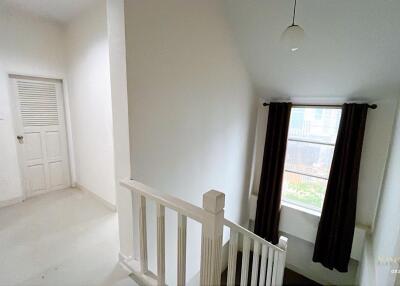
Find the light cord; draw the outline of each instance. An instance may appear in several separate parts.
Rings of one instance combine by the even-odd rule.
[[[294,4],[293,17],[292,22],[292,26],[296,25],[295,24],[295,22],[296,10],[297,0],[295,0]]]

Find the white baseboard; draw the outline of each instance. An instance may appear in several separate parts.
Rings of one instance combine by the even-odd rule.
[[[101,203],[110,210],[114,212],[118,211],[117,210],[115,205],[107,201],[93,192],[81,185],[82,184],[76,183],[76,188],[88,194]]]
[[[23,197],[15,197],[17,198],[7,199],[9,200],[0,201],[0,208],[9,206],[19,203],[23,201]]]
[[[145,273],[140,272],[140,262],[136,260],[135,260],[131,257],[127,257],[121,253],[119,253],[119,264],[126,270],[131,274],[127,275],[132,279],[139,285],[158,285],[157,281],[157,277],[153,272],[149,270]]]

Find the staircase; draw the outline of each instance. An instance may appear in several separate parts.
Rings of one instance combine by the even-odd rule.
[[[203,195],[203,208],[199,207],[177,198],[159,192],[139,182],[132,180],[124,180],[120,184],[131,192],[133,208],[138,210],[139,214],[137,218],[138,222],[133,224],[139,226],[133,231],[139,233],[140,249],[139,259],[127,258],[120,262],[131,271],[134,279],[145,285],[165,285],[165,208],[171,209],[176,212],[178,217],[177,266],[177,285],[187,285],[186,268],[186,262],[187,218],[197,221],[202,227],[200,269],[200,285],[221,285],[221,279],[223,256],[223,237],[224,227],[229,230],[227,279],[225,285],[235,285],[236,281],[240,281],[240,285],[282,285],[286,256],[287,238],[281,236],[277,246],[270,243],[246,229],[224,218],[225,194],[220,192],[212,190]],[[157,273],[150,272],[148,265],[146,205],[149,200],[156,204],[157,215]],[[242,256],[240,270],[240,278],[236,276],[238,251],[241,251]]]

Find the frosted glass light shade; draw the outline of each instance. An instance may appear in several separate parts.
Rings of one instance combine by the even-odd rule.
[[[304,30],[299,26],[297,25],[291,25],[284,31],[282,35],[281,40],[285,48],[290,51],[293,52],[297,51],[303,44],[305,36]]]

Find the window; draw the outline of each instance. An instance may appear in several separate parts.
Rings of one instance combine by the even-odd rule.
[[[282,200],[291,203],[314,210],[321,211],[325,194],[328,179],[337,135],[341,114],[341,109],[337,108],[324,108],[302,107],[300,108],[292,108],[289,129],[284,171]]]

